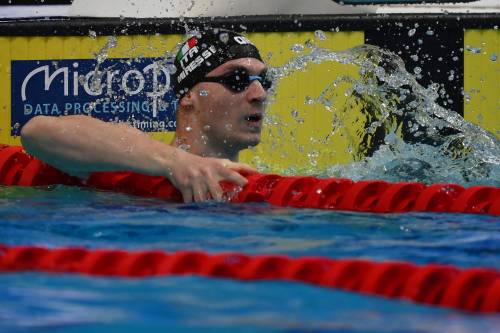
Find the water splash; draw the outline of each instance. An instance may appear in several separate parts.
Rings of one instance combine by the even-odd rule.
[[[310,39],[303,45],[295,44],[290,48],[298,55],[280,67],[270,68],[270,75],[275,82],[300,71],[307,71],[313,65],[330,62],[357,66],[359,77],[347,76],[332,77],[331,82],[324,87],[318,96],[305,96],[304,106],[320,106],[331,113],[331,131],[325,138],[311,138],[311,142],[320,142],[328,149],[331,137],[339,132],[350,140],[346,148],[356,162],[345,165],[331,165],[325,168],[317,161],[322,152],[307,148],[307,144],[298,142],[292,128],[278,115],[269,115],[265,120],[265,126],[272,128],[270,134],[271,149],[281,149],[279,142],[285,138],[292,141],[298,151],[309,159],[309,167],[301,168],[294,165],[280,172],[287,174],[313,174],[324,176],[348,177],[354,179],[384,179],[392,181],[454,182],[466,185],[481,184],[500,185],[500,143],[496,137],[479,127],[467,122],[459,115],[438,105],[435,99],[447,93],[436,83],[425,88],[418,84],[414,75],[422,75],[419,70],[413,74],[407,72],[401,58],[386,50],[370,45],[364,45],[340,52],[335,52],[315,46]],[[345,129],[349,113],[360,112],[364,125],[362,143],[357,143]],[[107,59],[109,49],[116,47],[116,37],[111,37],[95,56],[97,64],[93,81],[102,84],[99,76],[101,64]],[[339,95],[340,87],[347,84],[350,88],[342,93],[349,100],[342,109],[335,105],[335,98]],[[176,70],[168,62],[175,54],[180,44],[172,51],[165,53],[160,64],[168,68],[170,73]],[[294,123],[303,124],[306,110],[290,110]],[[273,171],[271,167],[262,162],[257,155],[254,161],[260,171]],[[276,84],[270,91],[269,105],[275,102]],[[319,41],[326,38],[320,30],[314,34]],[[190,36],[197,35],[199,31],[186,29],[186,34]],[[455,74],[450,72],[450,78]]]
[[[309,103],[314,103],[332,112],[332,133],[343,130],[345,126],[345,115],[350,112],[362,112],[365,120],[363,142],[356,147],[350,144],[355,162],[345,165],[333,165],[320,170],[312,159],[310,167],[303,169],[291,167],[285,173],[304,173],[360,179],[384,179],[392,181],[422,181],[427,183],[444,182],[453,182],[466,185],[481,184],[500,185],[500,142],[495,136],[481,128],[464,120],[458,113],[445,109],[435,102],[444,91],[437,83],[424,88],[417,82],[414,75],[406,71],[403,61],[397,55],[375,46],[364,45],[340,52],[335,52],[308,44],[309,53],[299,55],[281,66],[271,69],[271,74],[275,81],[289,76],[298,71],[307,71],[312,65],[331,61],[343,64],[352,64],[357,66],[360,78],[356,78],[348,76],[332,78],[332,82],[323,89],[317,98],[308,99]],[[350,101],[345,109],[336,109],[334,105],[335,93],[341,83],[348,83],[353,87],[345,93]],[[353,110],[347,106],[356,104],[361,106],[360,111]],[[281,125],[281,121],[275,119],[267,125]],[[316,156],[316,152],[305,152],[309,157]]]
[[[117,38],[114,36],[108,36],[105,44],[100,48],[98,52],[94,54],[94,58],[97,62],[92,74],[89,78],[89,87],[92,91],[97,92],[102,92],[104,85],[103,81],[103,77],[107,71],[113,68],[102,68],[104,62],[109,56],[109,51],[117,46]],[[90,104],[90,110],[95,109],[96,105],[103,102],[108,101],[113,97],[108,95],[106,97],[97,99]],[[80,75],[79,80],[80,84],[83,86],[86,80],[85,76]],[[91,31],[89,33],[90,38],[95,39],[96,37],[95,32]]]

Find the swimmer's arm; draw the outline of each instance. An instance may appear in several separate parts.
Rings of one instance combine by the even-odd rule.
[[[101,171],[132,171],[149,175],[167,177],[181,192],[185,202],[196,201],[203,201],[211,198],[219,200],[223,196],[219,181],[229,181],[242,187],[248,181],[236,171],[251,173],[255,171],[246,165],[216,158],[205,158],[194,155],[172,146],[160,142],[151,138],[146,134],[130,126],[123,124],[107,123],[88,116],[75,116],[55,117],[39,116],[31,119],[21,130],[21,140],[24,147],[27,152],[63,171],[81,178],[87,178],[90,173]]]
[[[166,163],[165,156],[172,155],[174,151],[172,147],[152,139],[144,133],[130,126],[122,124],[107,123],[88,116],[77,116],[53,117],[39,116],[32,119],[22,128],[21,139],[23,146],[27,152],[61,170],[73,175],[86,178],[90,172],[101,171],[114,171],[127,170],[152,175],[159,175],[165,172],[164,168]]]

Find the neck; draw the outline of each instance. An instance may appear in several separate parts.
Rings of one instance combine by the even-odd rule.
[[[222,143],[219,145],[214,144],[216,140],[212,140],[201,132],[197,131],[197,135],[194,134],[195,131],[187,132],[185,130],[181,131],[178,130],[171,144],[171,145],[185,150],[196,155],[204,157],[210,157],[228,159],[236,162],[239,158],[239,149],[236,149],[226,144]]]

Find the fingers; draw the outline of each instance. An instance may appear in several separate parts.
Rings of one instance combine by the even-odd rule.
[[[231,182],[239,186],[243,186],[247,184],[248,182],[248,180],[243,176],[237,172],[233,170],[229,169],[225,169],[227,170],[224,174],[222,178],[219,180],[226,180]]]
[[[211,177],[210,178],[208,183],[208,187],[211,198],[217,201],[222,201],[223,197],[223,191],[218,181]]]
[[[229,168],[243,174],[248,175],[257,173],[257,170],[244,163],[240,163],[231,162],[232,164],[227,166]]]
[[[206,201],[211,199],[219,201],[223,200],[224,192],[219,182],[224,181],[229,182],[237,186],[244,186],[249,182],[241,173],[245,175],[257,173],[257,171],[248,165],[243,163],[233,162],[227,159],[207,158],[186,154],[169,174],[169,178],[181,193],[185,203]]]
[[[189,185],[185,189],[181,190],[182,195],[185,203],[196,202],[203,202],[212,199],[218,201],[222,201],[224,192],[219,182],[222,181],[228,181],[238,186],[243,186],[247,184],[248,180],[237,172],[227,168],[223,168],[213,175],[209,175],[206,177],[200,178]]]
[[[191,188],[187,187],[188,188],[179,188],[180,193],[181,192],[183,199],[184,203],[189,203],[193,201],[193,193]]]
[[[207,191],[207,187],[205,183],[195,183],[193,187],[193,191],[194,201],[197,202],[202,202],[208,200]]]
[[[206,178],[208,179],[200,180],[185,187],[179,189],[182,195],[184,203],[199,202],[203,202],[212,199],[219,201],[221,201],[223,197],[223,191],[218,181],[211,177]]]

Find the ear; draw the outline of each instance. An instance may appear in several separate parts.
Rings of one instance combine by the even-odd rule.
[[[193,107],[194,103],[193,99],[193,95],[191,91],[188,91],[181,99],[179,103],[180,103],[181,106],[185,108],[189,108]]]

